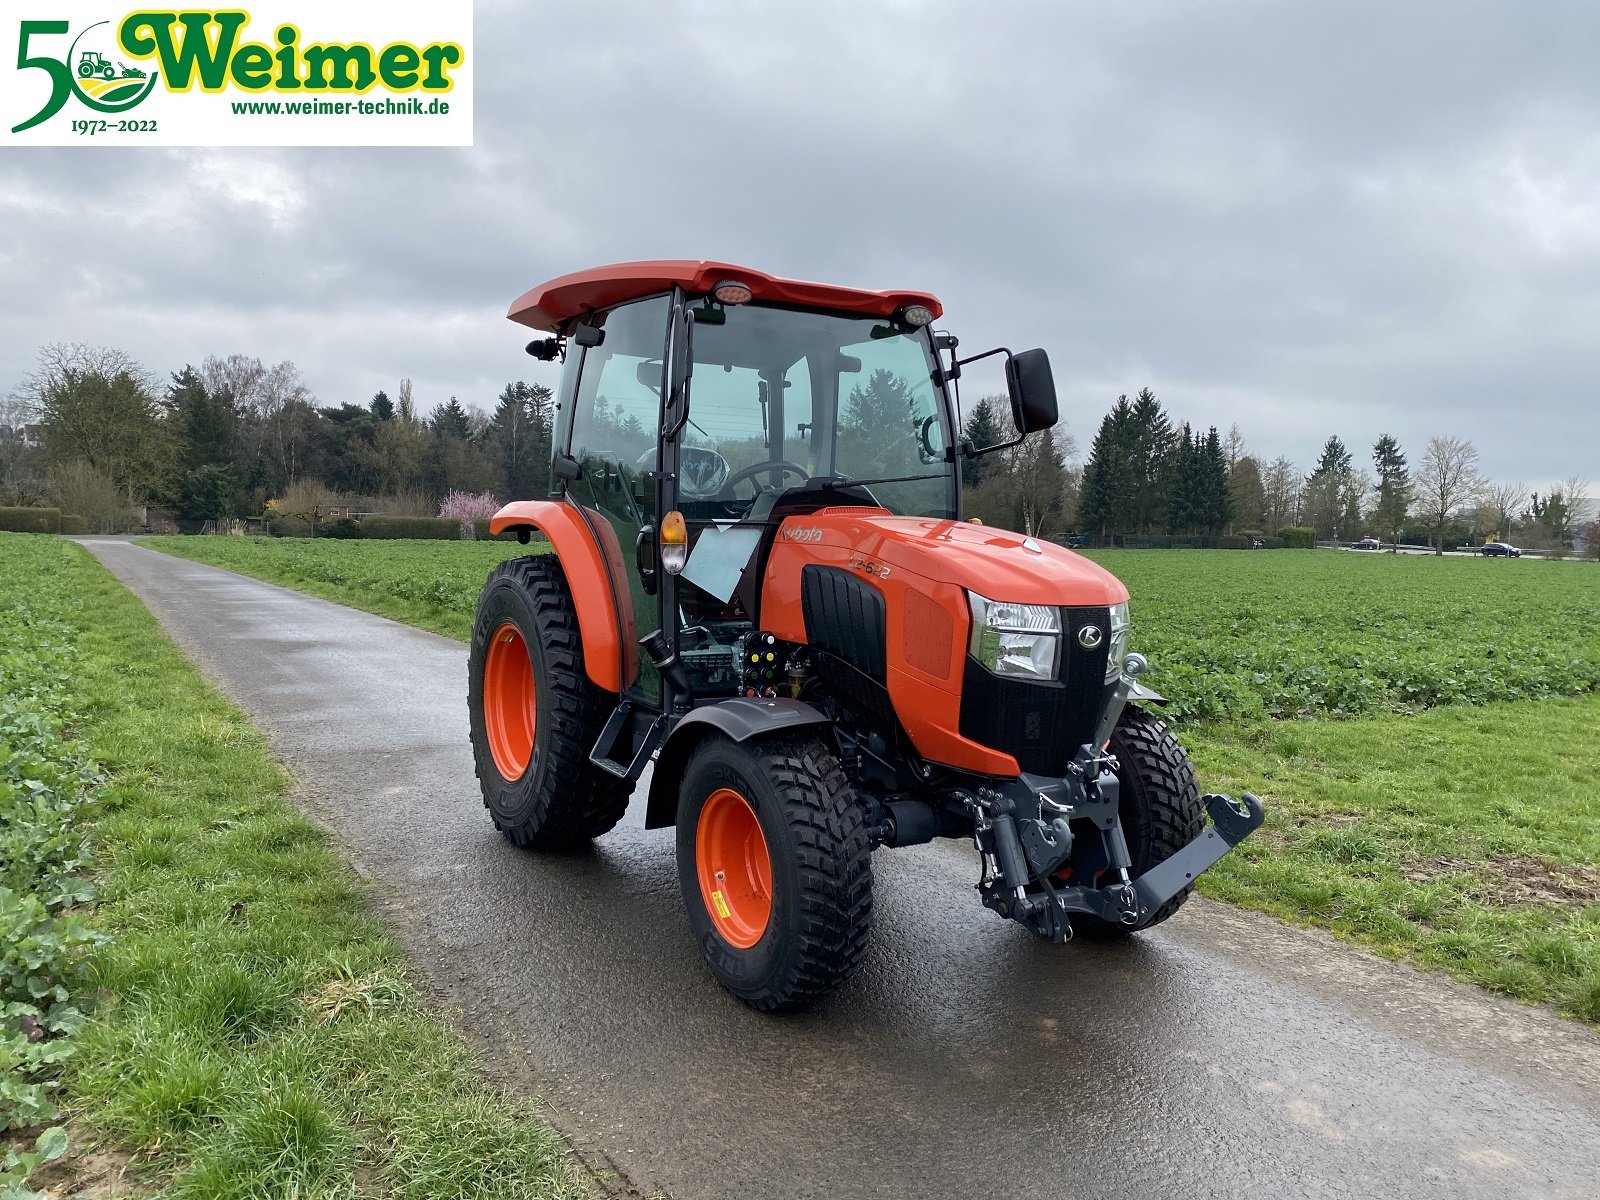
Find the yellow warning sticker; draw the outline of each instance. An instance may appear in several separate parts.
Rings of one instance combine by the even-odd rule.
[[[713,905],[719,917],[725,920],[730,917],[730,910],[725,900],[723,893],[719,890],[713,890],[711,894]]]

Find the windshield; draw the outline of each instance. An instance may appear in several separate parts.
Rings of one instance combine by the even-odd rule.
[[[712,320],[699,320],[706,310],[697,311],[689,418],[681,443],[720,455],[740,495],[823,480],[858,481],[876,503],[896,514],[953,518],[953,466],[946,461],[951,438],[941,392],[933,377],[936,362],[927,331],[896,332],[883,318],[841,316],[751,304],[712,311]]]

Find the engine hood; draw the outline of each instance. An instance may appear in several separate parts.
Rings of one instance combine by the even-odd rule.
[[[1048,541],[967,522],[891,515],[885,510],[840,507],[791,518],[780,525],[779,542],[809,543],[815,547],[851,551],[862,560],[859,569],[874,575],[873,565],[911,573],[933,582],[953,584],[996,600],[1063,606],[1098,606],[1128,601],[1129,590],[1114,575],[1068,549]]]

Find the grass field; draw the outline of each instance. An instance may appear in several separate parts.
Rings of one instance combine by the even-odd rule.
[[[78,1150],[40,1172],[34,1185],[68,1195],[92,1130],[132,1160],[135,1177],[174,1197],[338,1196],[453,1197],[568,1197],[592,1194],[561,1142],[540,1122],[533,1104],[502,1098],[481,1080],[471,1055],[408,983],[406,961],[369,910],[358,884],[321,833],[285,800],[290,782],[243,715],[206,685],[141,604],[81,549],[52,538],[0,533],[0,613],[26,613],[23,632],[47,619],[71,651],[58,663],[68,696],[65,728],[105,775],[91,829],[99,894],[92,922],[110,941],[89,955],[90,992],[100,994],[90,1021],[79,1032],[60,1104],[72,1119]]]
[[[1167,713],[1176,721],[1239,722],[1265,717],[1352,716],[1414,712],[1440,705],[1579,695],[1600,690],[1600,567],[1590,563],[1297,552],[1119,551],[1091,555],[1125,581],[1133,594],[1134,646],[1152,659],[1154,684],[1172,703]],[[513,542],[373,541],[169,537],[145,539],[151,547],[218,565],[465,639],[484,576],[496,562],[529,551]]]
[[[1151,683],[1168,697],[1207,789],[1256,791],[1269,805],[1266,828],[1201,880],[1206,893],[1337,933],[1503,992],[1600,1022],[1600,687],[1600,569],[1591,564],[1296,552],[1129,551],[1093,555],[1127,582],[1134,596],[1135,645],[1152,658]],[[149,544],[466,639],[481,578],[502,558],[528,551],[512,543],[278,541],[168,538]]]

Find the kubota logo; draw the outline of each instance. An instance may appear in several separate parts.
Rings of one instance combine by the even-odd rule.
[[[7,117],[0,126],[20,135],[52,121],[74,100],[89,113],[73,114],[71,134],[138,133],[154,144],[471,144],[470,0],[434,0],[427,6],[398,6],[373,0],[321,0],[309,7],[297,0],[257,0],[258,21],[243,9],[107,11],[102,0],[63,0],[50,20],[22,20],[16,25],[17,53],[10,56],[8,29],[0,29],[0,72],[15,71],[0,82]],[[138,114],[142,121],[118,120],[154,95],[163,98]],[[430,117],[401,129],[394,117]],[[25,141],[50,141],[55,135],[42,130]],[[282,121],[286,118],[325,118],[311,123]],[[303,35],[299,20],[318,25]],[[460,75],[467,95],[454,95]]]

